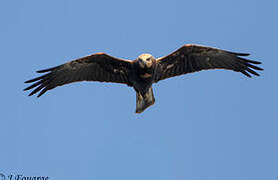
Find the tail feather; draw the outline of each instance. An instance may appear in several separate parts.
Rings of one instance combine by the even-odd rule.
[[[143,95],[142,95],[138,92],[136,92],[136,113],[141,113],[150,106],[154,104],[155,103],[155,99],[153,93],[152,87],[150,87],[147,92]]]

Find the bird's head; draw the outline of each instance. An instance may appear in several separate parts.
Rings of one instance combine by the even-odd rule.
[[[155,58],[150,54],[143,54],[141,55],[137,58],[139,65],[141,68],[146,68],[144,67],[149,68],[153,65],[153,63],[155,60]]]

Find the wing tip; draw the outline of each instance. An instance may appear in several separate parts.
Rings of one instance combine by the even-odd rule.
[[[234,53],[238,56],[248,56],[252,54],[249,53]]]
[[[244,59],[246,61],[253,64],[262,64],[262,62],[259,61],[254,61],[254,60]],[[242,58],[243,59],[243,58]]]
[[[35,92],[33,90],[32,92],[27,95],[30,96],[31,96],[35,94]]]
[[[241,73],[250,78],[254,77],[252,75],[256,76],[260,76],[260,74],[253,70],[247,67],[246,69],[240,71]]]
[[[38,98],[44,94],[47,90],[44,90],[40,91],[40,92],[36,97]],[[32,92],[28,94],[28,96],[32,96],[38,92],[35,90],[33,91]],[[24,91],[26,91],[25,88]],[[28,90],[28,89],[27,88],[27,90]]]
[[[38,73],[43,73],[47,72],[52,71],[60,67],[61,66],[57,66],[49,68],[36,71]]]
[[[56,68],[47,68],[49,69],[45,69],[36,71],[38,73],[43,73],[51,71]]]
[[[246,76],[250,78],[252,78],[252,76],[248,73],[245,71],[241,71],[241,73],[242,73]]]
[[[30,80],[28,80],[23,83],[31,83],[33,81]]]
[[[238,56],[248,56],[252,54],[248,53],[245,53],[235,52],[223,50],[226,52],[230,54],[232,54]]]

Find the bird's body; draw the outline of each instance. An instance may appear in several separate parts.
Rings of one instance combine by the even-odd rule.
[[[136,113],[140,113],[142,112],[148,107],[155,103],[155,99],[153,94],[152,85],[153,84],[155,80],[154,78],[156,73],[157,67],[156,61],[154,57],[152,55],[148,54],[142,54],[134,61],[132,70],[134,79],[133,80],[133,85],[132,85],[136,92]]]
[[[246,59],[239,57],[248,55],[250,54],[236,53],[214,48],[196,45],[185,45],[176,51],[164,57],[156,59],[150,54],[143,54],[133,61],[119,59],[108,55],[104,53],[98,53],[75,60],[69,62],[56,67],[38,71],[40,73],[48,72],[48,73],[37,78],[25,82],[28,83],[34,82],[35,83],[25,89],[23,90],[28,90],[37,87],[28,95],[32,95],[40,91],[38,97],[45,93],[47,91],[61,85],[79,81],[93,81],[108,82],[123,83],[134,88],[136,92],[136,113],[141,113],[155,102],[152,87],[153,84],[161,80],[175,76],[207,69],[226,69],[240,72],[249,77],[251,77],[249,73],[259,76],[259,74],[251,69],[259,70],[263,70],[263,69],[252,64],[260,64],[260,62]]]

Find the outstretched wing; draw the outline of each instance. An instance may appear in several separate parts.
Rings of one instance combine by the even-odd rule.
[[[189,44],[190,45],[185,45],[171,54],[161,58],[157,59],[158,67],[157,74],[155,78],[155,82],[171,77],[203,70],[214,69],[223,69],[232,70],[238,72],[240,72],[249,77],[251,77],[250,73],[254,75],[259,76],[259,74],[253,70],[263,70],[263,69],[252,64],[261,64],[261,62],[245,59],[239,56],[247,56],[250,54],[242,53],[236,53],[214,48],[201,46],[197,45],[193,45]]]
[[[35,88],[29,95],[30,96],[40,91],[38,98],[47,91],[56,87],[66,84],[79,81],[92,81],[109,82],[122,83],[130,85],[129,75],[131,67],[131,61],[118,59],[103,53],[98,53],[71,61],[53,68],[46,69],[37,71],[39,73],[48,73],[38,77],[27,81],[24,83],[33,83],[32,85],[24,89],[24,91],[29,90]]]

